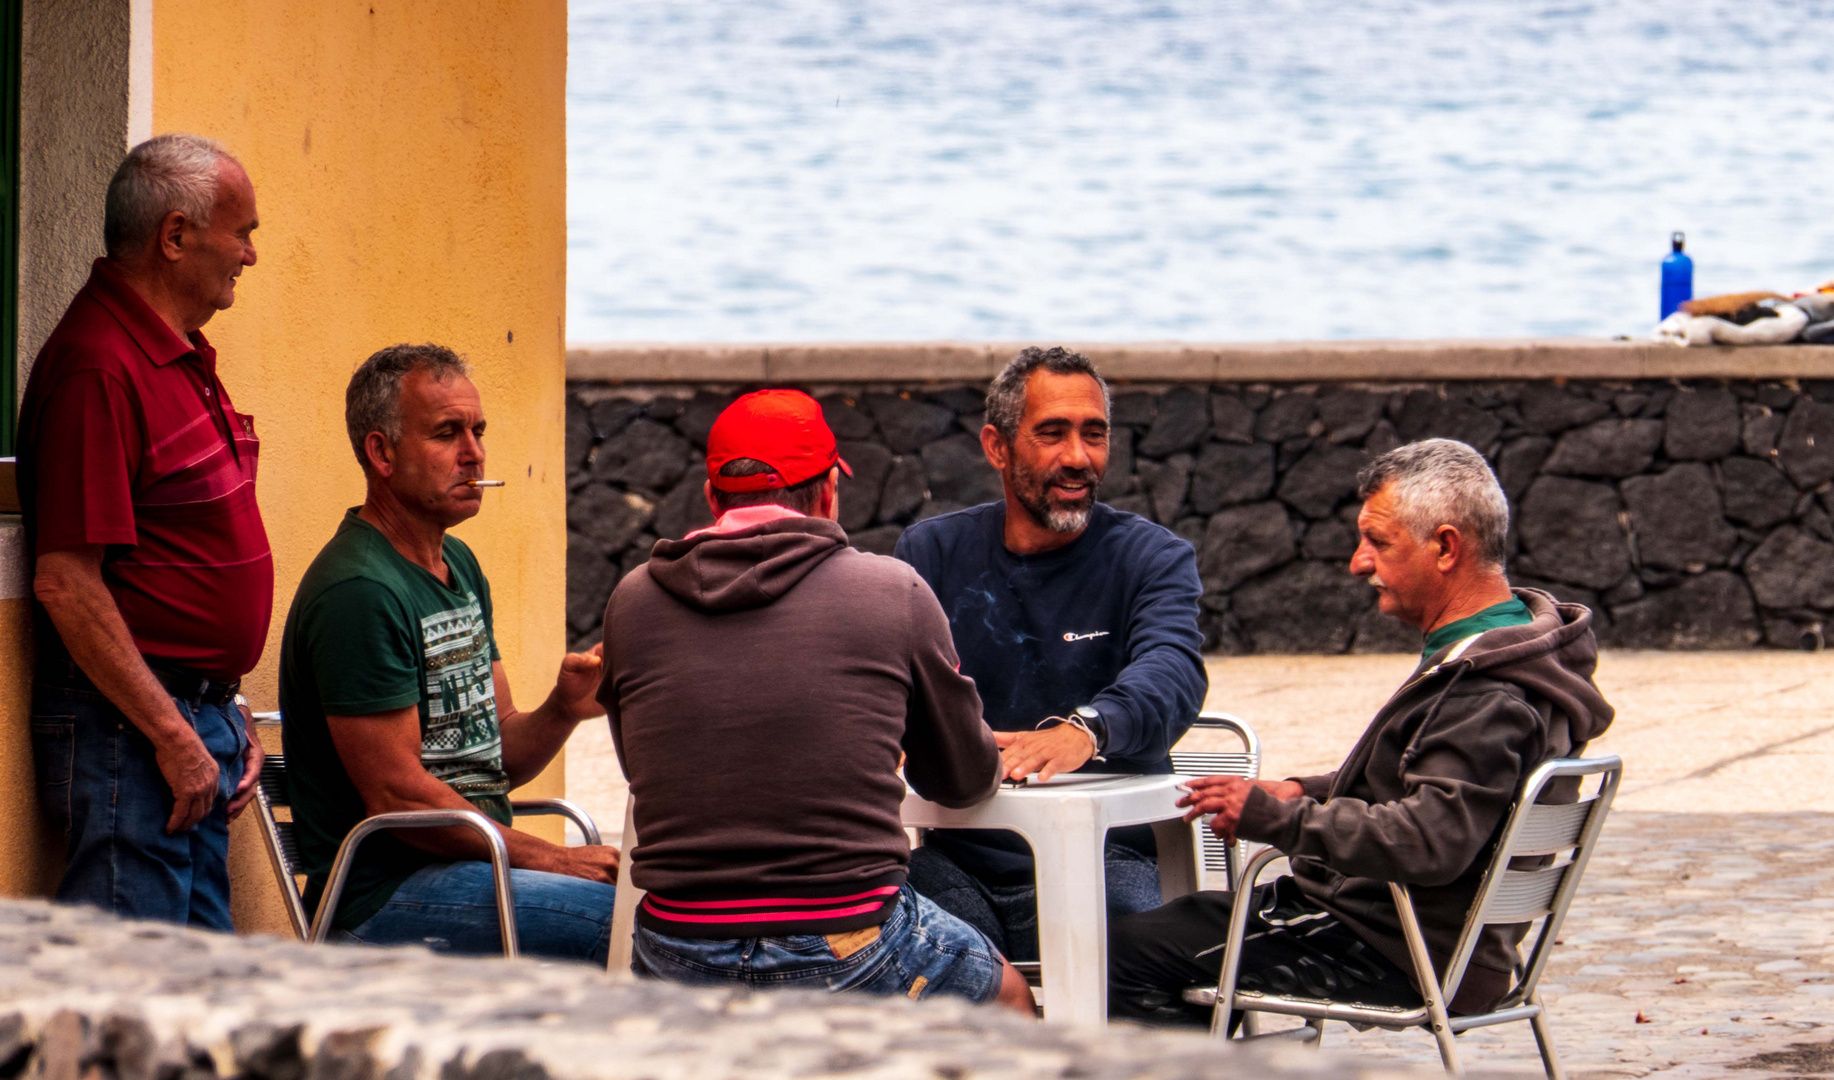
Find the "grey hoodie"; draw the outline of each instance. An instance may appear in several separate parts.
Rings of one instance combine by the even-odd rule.
[[[622,579],[610,598],[604,621],[604,677],[600,694],[633,798],[639,843],[627,866],[632,882],[651,892],[638,914],[643,926],[675,936],[721,938],[839,933],[877,925],[889,916],[910,857],[899,811],[907,789],[898,774],[901,753],[910,786],[923,796],[949,806],[971,806],[998,788],[999,757],[972,681],[960,674],[947,620],[929,588],[908,564],[851,549],[836,522],[797,515],[730,527],[744,515],[729,515],[718,530],[656,543],[650,561]]]
[[[1408,884],[1433,960],[1443,973],[1521,781],[1547,759],[1574,756],[1608,727],[1615,713],[1592,681],[1598,653],[1589,610],[1532,589],[1515,589],[1534,617],[1529,624],[1487,630],[1456,661],[1444,662],[1454,645],[1429,656],[1373,719],[1343,764],[1334,773],[1297,778],[1306,796],[1283,801],[1256,789],[1247,799],[1238,834],[1271,845],[1292,856],[1293,873],[1302,891],[1408,972],[1412,969],[1386,882]],[[1491,926],[1480,941],[1451,1008],[1464,1014],[1486,1010],[1509,990],[1516,950],[1527,926]]]

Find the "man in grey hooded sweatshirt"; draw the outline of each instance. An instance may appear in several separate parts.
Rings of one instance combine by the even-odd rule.
[[[681,539],[658,541],[648,562],[620,581],[604,617],[604,677],[599,693],[631,792],[638,843],[627,859],[628,880],[648,893],[638,910],[632,967],[638,974],[692,984],[809,988],[922,998],[942,994],[1033,1012],[1026,981],[980,932],[921,896],[905,881],[911,852],[899,813],[907,788],[948,807],[967,807],[994,795],[1002,769],[973,681],[961,674],[947,619],[927,584],[905,562],[855,551],[838,523],[837,477],[847,469],[817,402],[799,391],[772,389],[744,395],[719,415],[708,436],[706,493],[716,522]]]
[[[1446,965],[1515,795],[1528,774],[1550,758],[1575,756],[1610,724],[1614,713],[1593,682],[1597,651],[1589,610],[1532,589],[1511,589],[1504,574],[1509,508],[1484,458],[1464,443],[1432,438],[1377,457],[1360,475],[1360,542],[1349,568],[1376,587],[1382,612],[1419,628],[1427,635],[1421,665],[1375,717],[1341,766],[1333,773],[1275,781],[1211,777],[1192,782],[1188,818],[1211,813],[1217,835],[1268,843],[1290,856],[1292,875],[1255,888],[1239,980],[1241,988],[1313,995],[1382,1006],[1417,1004],[1408,955],[1386,883],[1408,884],[1433,961]],[[1184,1004],[1182,990],[1217,981],[1232,898],[1230,893],[1201,892],[1148,912],[1111,920],[1111,1016],[1152,1022],[1208,1024],[1211,1009]],[[1507,993],[1524,925],[1487,928],[1450,1010],[1457,1014],[1487,1010]]]

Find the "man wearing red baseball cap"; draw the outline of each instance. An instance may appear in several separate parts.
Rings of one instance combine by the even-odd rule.
[[[917,894],[905,881],[911,851],[899,817],[906,783],[927,799],[957,808],[981,802],[999,786],[999,756],[973,682],[961,675],[947,620],[928,586],[906,563],[853,550],[837,522],[839,474],[847,470],[817,403],[799,391],[775,389],[746,394],[719,416],[709,433],[706,494],[716,522],[681,539],[658,541],[648,562],[624,577],[610,598],[604,621],[604,679],[599,693],[630,788],[639,843],[628,860],[628,880],[648,892],[639,910],[632,968],[639,974],[696,984],[821,988],[920,998],[940,993],[1032,1011],[1026,982],[979,932]],[[744,791],[745,809],[735,814],[723,794]]]

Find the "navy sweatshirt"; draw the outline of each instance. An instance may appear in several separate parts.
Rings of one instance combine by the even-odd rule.
[[[1067,716],[1080,705],[1093,705],[1107,725],[1106,762],[1089,761],[1080,771],[1143,774],[1172,772],[1169,749],[1193,723],[1208,690],[1198,618],[1201,589],[1193,546],[1156,523],[1098,502],[1084,533],[1063,548],[1035,556],[1015,555],[1003,543],[1005,504],[994,502],[924,520],[903,532],[895,554],[913,566],[935,593],[949,619],[963,674],[974,678],[988,724],[997,731],[1029,731],[1048,716]],[[976,830],[932,830],[926,841],[990,884],[1028,884],[1033,874],[1029,849],[1015,834]],[[1148,852],[1154,850],[1149,827],[1116,830],[1113,838]]]

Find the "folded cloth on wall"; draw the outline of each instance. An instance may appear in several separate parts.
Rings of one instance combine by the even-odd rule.
[[[1834,345],[1834,319],[1807,326],[1800,335],[1802,341],[1811,344],[1823,344]]]
[[[1680,309],[1691,316],[1711,316],[1726,317],[1754,305],[1761,300],[1774,299],[1787,299],[1780,294],[1768,291],[1750,291],[1746,292],[1691,299],[1680,303]]]
[[[1759,302],[1747,306],[1729,315],[1719,316],[1736,325],[1744,326],[1763,318],[1773,318],[1777,316],[1777,310],[1774,303],[1766,302]]]
[[[1809,314],[1796,304],[1784,303],[1775,307],[1775,317],[1757,319],[1743,326],[1717,316],[1695,316],[1679,310],[1671,314],[1656,327],[1653,336],[1655,340],[1683,346],[1783,344],[1795,340],[1809,323]]]
[[[1806,293],[1791,300],[1793,304],[1808,314],[1811,327],[1834,319],[1834,291]]]

